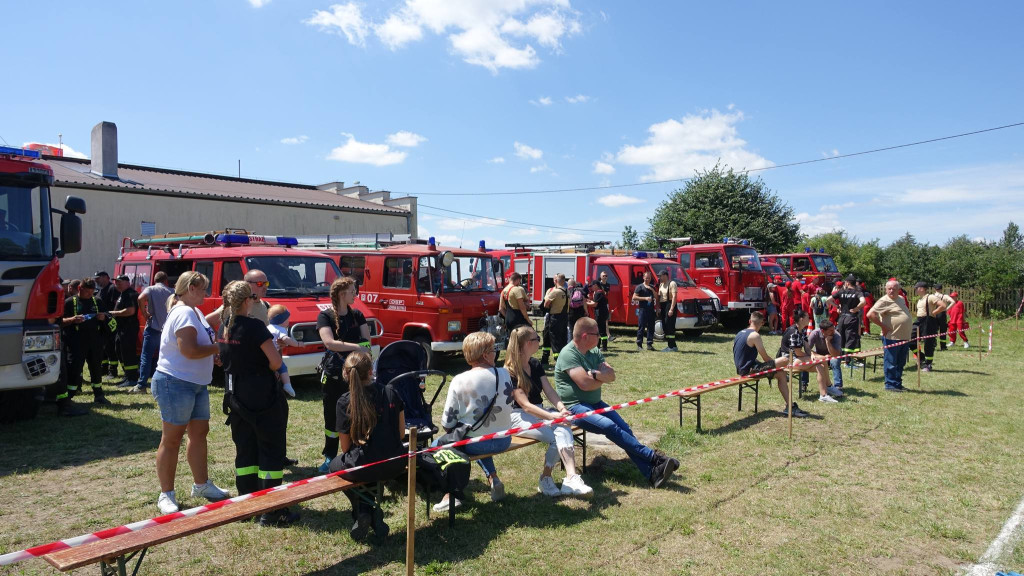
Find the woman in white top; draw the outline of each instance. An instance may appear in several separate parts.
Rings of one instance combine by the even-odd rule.
[[[472,428],[465,437],[472,438],[511,428],[511,420],[513,387],[508,372],[503,368],[495,368],[496,353],[494,347],[495,341],[493,336],[484,332],[473,332],[464,339],[462,349],[465,359],[471,368],[453,378],[449,386],[441,422],[442,426],[449,432],[459,424],[464,424]],[[511,445],[511,437],[501,437],[458,447],[468,455],[492,454],[504,451]],[[491,487],[491,501],[499,501],[505,496],[504,485],[498,477],[491,456],[477,460],[488,479]],[[445,494],[441,501],[433,508],[439,512],[449,509],[449,495]],[[453,498],[455,507],[461,506],[461,502]]]
[[[215,358],[219,351],[213,331],[197,308],[204,302],[209,281],[203,274],[188,270],[180,276],[175,286],[174,296],[168,301],[170,306],[161,336],[158,363],[152,382],[153,393],[159,406],[163,423],[161,440],[156,457],[157,471],[161,491],[157,504],[163,514],[177,512],[179,508],[175,496],[174,483],[180,446],[184,433],[188,433],[186,452],[194,483],[191,493],[193,497],[203,497],[210,501],[224,500],[230,495],[209,481],[207,460],[207,437],[209,430],[210,407],[208,385],[211,381]]]

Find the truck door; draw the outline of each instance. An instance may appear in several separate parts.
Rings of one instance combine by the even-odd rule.
[[[406,322],[408,304],[415,300],[413,260],[412,256],[388,256],[383,259],[383,269],[381,273],[381,290],[379,294],[368,292],[362,292],[360,296],[377,315],[379,320],[383,323],[385,343],[389,343],[402,337],[401,331]]]
[[[649,265],[645,264],[634,264],[629,266],[629,272],[630,284],[627,291],[625,290],[623,296],[625,316],[624,322],[630,325],[637,325],[638,321],[637,306],[632,304],[632,296],[637,286],[643,283],[643,279],[644,273],[649,271],[653,274]],[[655,276],[654,281],[658,280]]]
[[[623,286],[618,275],[612,266],[603,264],[599,264],[594,267],[594,271],[592,275],[592,280],[598,280],[602,273],[606,273],[608,278],[609,290],[607,297],[609,309],[609,320],[613,322],[625,322],[625,316],[622,310],[628,310],[628,303],[624,308],[623,303]],[[615,320],[617,314],[622,316],[623,320]]]
[[[694,253],[694,269],[692,275],[693,279],[698,285],[709,289],[716,293],[722,302],[728,302],[727,291],[727,273],[724,268],[725,264],[721,249],[713,249]]]

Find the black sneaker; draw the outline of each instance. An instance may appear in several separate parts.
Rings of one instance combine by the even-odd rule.
[[[651,351],[655,351],[655,349],[653,345],[652,344],[648,344],[646,348],[646,350]]]
[[[679,466],[679,461],[673,458],[656,454],[655,459],[656,464],[652,469],[649,481],[652,488],[660,488],[670,478],[672,474]]]
[[[792,406],[793,410],[793,418],[806,418],[809,414],[799,408],[798,404],[795,401]],[[788,416],[787,408],[786,410],[785,406],[781,411],[784,416]]]
[[[285,527],[299,520],[300,516],[298,512],[292,512],[288,507],[271,512],[265,513],[260,517],[259,522],[260,526],[273,527]]]
[[[355,522],[350,529],[350,535],[354,541],[361,541],[365,540],[371,527],[372,521],[371,513],[366,512],[359,513]]]
[[[390,531],[389,527],[384,520],[383,510],[379,507],[374,509],[372,516],[372,525],[375,536],[380,539],[383,539],[387,537]]]
[[[105,396],[102,390],[95,390],[94,395],[93,404],[100,405],[111,405],[111,402],[105,398]]]
[[[128,379],[126,376],[124,379],[114,385],[118,388],[129,388],[134,387],[137,383],[136,381]]]

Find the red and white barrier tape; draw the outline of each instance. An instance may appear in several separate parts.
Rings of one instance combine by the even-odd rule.
[[[765,376],[776,372],[785,371],[789,367],[782,367],[719,380],[641,399],[618,404],[586,412],[539,422],[531,425],[514,428],[408,453],[371,463],[324,475],[308,478],[178,512],[45,544],[6,554],[0,555],[0,566],[12,564],[66,549],[76,547],[131,532],[212,511],[228,505],[280,491],[325,480],[395,460],[411,458],[420,454],[511,436],[542,427],[570,423],[587,417],[668,398],[682,396],[751,377]],[[793,363],[794,367],[812,365],[903,345],[914,340],[906,340],[877,348],[843,355],[820,357],[816,360]],[[937,338],[939,334],[918,337],[917,340]],[[989,339],[991,351],[991,326]]]

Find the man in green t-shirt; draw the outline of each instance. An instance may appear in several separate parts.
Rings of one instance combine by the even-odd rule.
[[[563,348],[557,360],[554,373],[556,389],[565,406],[575,415],[610,406],[600,400],[602,384],[614,382],[616,378],[615,371],[605,360],[597,347],[600,336],[596,321],[588,317],[579,319],[574,327],[572,341]],[[660,487],[679,466],[679,461],[650,448],[639,442],[628,425],[615,410],[600,414],[593,414],[574,422],[588,432],[603,435],[624,450],[653,488]]]

